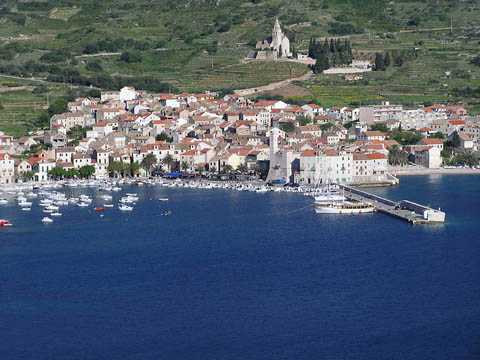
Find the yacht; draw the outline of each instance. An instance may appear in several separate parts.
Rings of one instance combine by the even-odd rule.
[[[353,214],[370,213],[376,211],[375,207],[371,203],[367,202],[363,202],[353,201],[347,200],[345,196],[339,193],[333,192],[326,192],[315,196],[315,209],[316,213],[325,214]]]

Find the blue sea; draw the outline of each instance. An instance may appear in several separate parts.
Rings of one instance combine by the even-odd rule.
[[[123,192],[137,192],[141,199],[132,213],[122,213],[116,209],[107,209],[103,218],[91,208],[67,207],[54,223],[45,225],[40,222],[43,215],[36,205],[29,214],[12,205],[0,206],[0,218],[10,219],[16,226],[0,230],[0,359],[239,359],[370,359],[480,359],[480,177],[456,175],[403,177],[399,187],[371,189],[376,192],[395,199],[407,199],[442,208],[447,214],[447,224],[435,226],[415,226],[381,214],[357,216],[318,215],[313,212],[311,198],[289,193],[252,193],[215,190],[172,189],[151,186],[127,188]],[[171,216],[160,216],[166,210],[172,210]],[[169,202],[158,201],[162,197],[169,197]]]

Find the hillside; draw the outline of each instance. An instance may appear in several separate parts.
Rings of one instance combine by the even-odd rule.
[[[480,84],[480,67],[470,63],[471,59],[480,53],[480,31],[475,26],[480,14],[480,5],[477,1],[439,0],[413,1],[357,0],[312,0],[308,1],[260,0],[104,0],[4,0],[0,6],[0,73],[49,81],[49,93],[52,98],[65,95],[68,87],[56,85],[61,82],[109,89],[128,84],[154,91],[200,91],[208,89],[227,91],[233,89],[258,86],[303,74],[308,68],[299,64],[255,62],[247,64],[242,60],[257,40],[269,35],[274,19],[277,15],[298,51],[306,51],[311,37],[350,36],[355,51],[363,56],[371,56],[376,52],[416,51],[415,58],[408,58],[402,66],[392,66],[385,71],[369,74],[361,82],[349,83],[339,78],[320,75],[307,83],[298,84],[303,90],[289,95],[301,100],[312,100],[327,104],[353,104],[390,99],[406,103],[456,100],[461,94],[473,109],[478,109],[477,95]],[[5,108],[0,119],[0,128],[16,133],[24,132],[46,106],[46,95],[37,93],[24,97],[25,88],[15,89],[14,79],[8,79],[8,92],[0,92],[0,102]],[[18,100],[28,98],[20,115],[9,116],[11,98]],[[26,124],[18,129],[12,125],[19,117]],[[35,111],[26,110],[34,97]]]

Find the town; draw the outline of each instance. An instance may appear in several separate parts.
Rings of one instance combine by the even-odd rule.
[[[324,108],[316,104],[290,104],[281,100],[261,98],[252,99],[233,94],[219,98],[217,93],[187,94],[150,93],[125,86],[118,91],[102,92],[100,98],[81,97],[69,103],[67,112],[55,115],[50,120],[50,129],[34,131],[30,135],[17,138],[0,133],[0,184],[9,184],[30,181],[40,182],[68,178],[84,178],[131,177],[156,175],[181,176],[207,176],[211,178],[226,179],[237,177],[262,179],[270,183],[310,185],[333,183],[351,185],[390,185],[399,182],[395,174],[411,171],[459,167],[477,168],[478,162],[476,154],[480,137],[480,118],[470,116],[462,105],[434,105],[413,109],[387,103],[357,108]]]

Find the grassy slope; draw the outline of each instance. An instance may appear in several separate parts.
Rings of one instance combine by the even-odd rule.
[[[243,64],[241,60],[255,41],[269,34],[274,16],[278,15],[296,44],[297,49],[306,50],[310,37],[328,36],[329,24],[334,21],[348,23],[364,31],[364,35],[355,35],[352,39],[355,49],[370,53],[377,51],[420,48],[418,59],[409,61],[400,68],[391,67],[386,73],[371,73],[361,83],[347,83],[340,78],[319,76],[313,81],[303,85],[313,94],[313,99],[327,105],[353,104],[386,99],[408,103],[449,100],[449,89],[463,85],[479,86],[480,68],[469,64],[468,59],[479,52],[478,37],[473,36],[468,42],[461,38],[465,32],[462,27],[475,25],[480,13],[480,5],[475,1],[431,0],[422,1],[398,0],[394,2],[385,0],[306,0],[302,1],[272,0],[257,1],[241,0],[138,0],[134,2],[127,0],[48,0],[48,5],[36,8],[23,7],[13,0],[7,0],[8,13],[0,17],[0,48],[8,44],[22,44],[24,51],[17,52],[13,61],[0,60],[0,65],[8,63],[21,64],[30,60],[37,61],[44,54],[53,50],[65,50],[73,56],[79,56],[86,45],[101,39],[127,38],[154,43],[167,50],[156,50],[152,47],[139,51],[142,57],[141,63],[127,64],[119,60],[119,55],[95,58],[107,75],[146,76],[168,82],[182,90],[194,91],[208,89],[251,87],[279,80],[307,70],[301,66],[289,67],[281,63],[259,63]],[[25,90],[12,93],[0,93],[0,101],[6,109],[0,116],[0,129],[17,134],[25,131],[45,101],[45,96],[34,95]],[[396,34],[386,37],[381,34],[407,28],[408,21],[415,20],[422,29],[449,26],[451,15],[454,21],[455,31],[451,36],[448,31]],[[98,73],[86,70],[86,64],[94,58],[74,57],[74,61],[58,65],[77,69],[82,75],[94,76]],[[460,68],[464,73],[446,79],[445,72]],[[65,87],[51,85],[53,95],[65,94]],[[217,52],[207,51],[210,44],[217,44]],[[467,99],[474,108],[478,106],[475,99]]]

